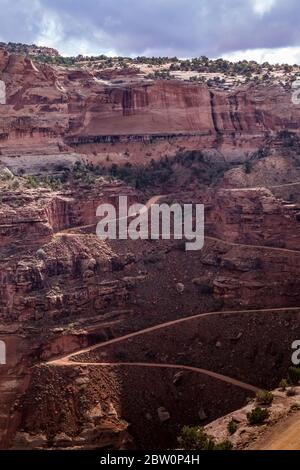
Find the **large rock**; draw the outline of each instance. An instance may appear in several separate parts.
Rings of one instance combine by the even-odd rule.
[[[165,410],[167,409],[163,407],[159,407],[157,411],[159,419],[161,423],[164,423],[170,420],[171,416],[168,410]]]

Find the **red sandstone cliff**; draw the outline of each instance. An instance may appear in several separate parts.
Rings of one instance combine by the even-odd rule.
[[[234,147],[243,143],[245,148],[258,148],[268,136],[282,129],[297,131],[300,112],[299,106],[292,105],[290,91],[280,86],[244,86],[228,92],[217,91],[202,84],[195,84],[169,80],[148,81],[137,78],[134,82],[117,84],[100,80],[95,71],[81,70],[69,70],[34,63],[29,59],[0,50],[0,79],[6,83],[6,104],[0,107],[0,148],[5,153],[13,154],[18,151],[36,152],[39,150],[45,153],[45,147],[55,153],[62,149],[64,143],[79,144],[90,142],[102,142],[144,139],[151,136],[172,139],[181,134],[187,138],[197,135],[199,145],[211,147]]]

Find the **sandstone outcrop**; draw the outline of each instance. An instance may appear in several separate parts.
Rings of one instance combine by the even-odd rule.
[[[299,222],[300,208],[297,204],[285,202],[278,199],[273,194],[271,189],[255,187],[250,189],[245,189],[221,190],[213,195],[213,202],[210,209],[208,201],[207,232],[220,238],[231,242],[235,242],[240,244],[284,248],[299,250],[300,244]]]
[[[235,450],[280,450],[276,446],[276,442],[282,439],[282,443],[285,450],[294,450],[297,445],[297,439],[292,435],[284,436],[285,432],[291,425],[299,420],[299,408],[300,404],[299,393],[299,386],[293,389],[294,394],[289,395],[288,391],[284,391],[280,389],[273,390],[274,399],[272,404],[268,409],[270,415],[267,421],[259,426],[251,426],[247,419],[247,413],[251,412],[257,404],[256,400],[251,400],[248,405],[213,422],[205,427],[205,431],[218,441],[229,439],[232,443]],[[238,428],[235,433],[231,436],[228,430],[228,425],[233,419]],[[288,437],[294,437],[294,439],[289,441]]]
[[[299,107],[291,104],[290,91],[280,86],[248,85],[227,92],[211,89],[206,85],[181,82],[174,80],[167,81],[161,80],[151,81],[138,78],[131,82],[115,83],[97,78],[97,71],[86,69],[74,69],[70,71],[57,67],[38,64],[23,56],[10,54],[1,48],[0,55],[0,79],[6,84],[6,104],[1,106],[0,136],[1,152],[11,155],[22,153],[59,153],[65,144],[74,146],[81,151],[87,151],[84,146],[88,144],[97,144],[100,152],[111,145],[118,143],[132,145],[136,142],[170,141],[180,139],[180,145],[187,145],[190,139],[195,139],[201,147],[218,148],[230,158],[245,157],[246,153],[262,146],[281,129],[298,133]]]

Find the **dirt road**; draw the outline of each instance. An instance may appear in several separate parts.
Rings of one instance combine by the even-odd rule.
[[[292,308],[268,309],[237,311],[228,311],[210,312],[170,321],[162,324],[157,325],[110,340],[72,353],[63,357],[48,361],[46,365],[57,366],[80,366],[97,365],[102,366],[125,365],[129,367],[140,367],[165,368],[182,369],[200,373],[245,389],[255,393],[259,390],[258,387],[242,382],[233,378],[204,369],[184,365],[166,364],[142,363],[126,363],[122,362],[114,363],[81,362],[76,360],[75,356],[85,353],[93,352],[91,351],[104,348],[107,346],[119,343],[134,337],[141,336],[151,332],[170,327],[184,322],[191,321],[195,319],[205,317],[223,314],[250,314],[256,312],[281,313],[287,311],[299,311],[299,307]]]
[[[59,359],[59,360],[46,363],[56,367],[62,367],[66,366],[70,367],[74,367],[78,366],[83,367],[90,366],[111,367],[115,366],[138,367],[164,369],[172,369],[181,371],[184,370],[191,372],[193,372],[211,377],[215,379],[232,385],[246,390],[250,392],[257,393],[259,390],[259,388],[230,377],[207,370],[195,367],[183,365],[158,363],[124,362],[109,363],[87,362],[77,362],[71,361],[67,359]]]
[[[260,312],[265,313],[278,313],[295,311],[300,312],[300,307],[292,307],[290,308],[281,308],[277,309],[273,308],[269,309],[238,310],[220,311],[204,313],[199,314],[174,320],[153,326],[119,337],[113,339],[78,351],[70,354],[62,358],[53,360],[48,362],[48,364],[56,363],[61,360],[70,360],[71,358],[80,354],[87,353],[97,349],[104,348],[110,345],[119,343],[129,339],[159,330],[190,321],[192,321],[196,319],[225,314],[248,314]]]
[[[300,450],[300,412],[298,412],[281,421],[266,432],[262,438],[257,441],[250,449],[253,450]]]

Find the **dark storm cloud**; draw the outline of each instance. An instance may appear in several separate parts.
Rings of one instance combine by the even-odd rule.
[[[200,55],[217,56],[238,50],[261,48],[275,48],[293,46],[300,46],[299,11],[299,0],[274,0],[272,8],[261,15],[254,11],[254,0],[17,0],[13,3],[6,0],[0,0],[0,39],[5,40],[31,42],[41,38],[48,38],[51,43],[64,51],[66,42],[70,46],[74,41],[74,47],[82,42],[91,46],[93,52],[101,53],[112,50],[121,55],[140,54],[191,56]],[[272,0],[255,0],[263,4],[272,3]],[[51,18],[52,31],[47,31],[49,24]]]

